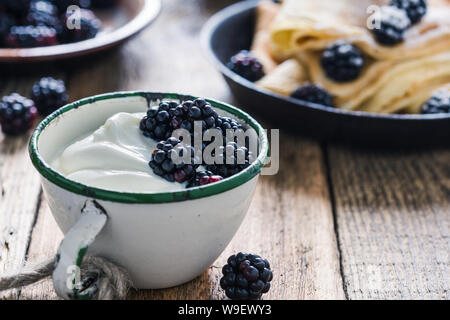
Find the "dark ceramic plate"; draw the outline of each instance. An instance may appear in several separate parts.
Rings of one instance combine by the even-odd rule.
[[[428,115],[389,115],[373,114],[365,112],[347,111],[301,101],[285,97],[257,87],[252,83],[227,69],[226,64],[230,57],[240,50],[249,48],[252,41],[255,19],[255,8],[258,1],[249,0],[238,3],[224,9],[212,17],[204,27],[202,35],[203,46],[212,62],[223,75],[236,98],[251,114],[264,121],[273,128],[278,128],[328,141],[338,141],[356,144],[405,147],[411,146],[450,145],[450,114]]]
[[[159,13],[161,8],[161,0],[119,0],[114,8],[106,10],[95,10],[96,14],[102,22],[102,30],[95,38],[74,43],[43,47],[16,49],[0,48],[0,63],[15,63],[52,61],[83,56],[89,54],[100,52],[119,45],[138,33],[155,20]]]

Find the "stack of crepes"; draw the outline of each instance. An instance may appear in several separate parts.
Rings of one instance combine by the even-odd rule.
[[[430,97],[434,91],[450,83],[450,0],[428,0],[428,12],[418,24],[414,25],[405,32],[405,41],[395,46],[385,46],[378,44],[368,26],[377,6],[388,5],[389,0],[284,0],[283,4],[279,5],[266,1],[261,2],[258,7],[258,18],[252,50],[264,65],[266,76],[256,84],[283,95],[288,95],[297,87],[307,82],[319,84],[334,96],[336,106],[344,109],[383,113],[420,113],[420,108]],[[323,50],[338,40],[350,42],[359,48],[365,55],[365,66],[359,78],[350,82],[338,83],[328,79],[321,67],[320,61]]]

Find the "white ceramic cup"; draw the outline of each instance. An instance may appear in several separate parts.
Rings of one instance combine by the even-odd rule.
[[[63,232],[67,234],[80,218],[82,209],[88,199],[92,199],[102,206],[107,214],[108,220],[100,233],[89,247],[89,254],[101,256],[125,268],[131,276],[135,287],[151,289],[172,287],[186,282],[198,276],[215,261],[231,240],[241,224],[250,205],[259,174],[267,159],[268,147],[267,137],[262,127],[246,113],[227,104],[212,100],[208,100],[219,113],[226,114],[246,123],[259,134],[259,154],[257,159],[245,170],[236,175],[214,184],[175,192],[153,193],[134,193],[118,192],[90,187],[65,178],[50,167],[49,163],[65,147],[87,133],[92,132],[99,127],[110,117],[119,112],[142,112],[147,110],[149,103],[167,99],[189,100],[196,97],[174,94],[139,92],[118,92],[84,99],[65,106],[47,117],[38,127],[32,137],[29,148],[32,162],[41,175],[43,188],[49,205],[56,221]]]

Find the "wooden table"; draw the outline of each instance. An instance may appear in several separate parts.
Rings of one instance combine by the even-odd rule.
[[[334,145],[322,145],[310,140],[281,133],[281,165],[279,175],[262,177],[250,210],[241,228],[225,252],[202,276],[182,286],[165,290],[133,291],[129,297],[135,299],[222,299],[224,295],[218,284],[221,267],[229,255],[242,250],[261,254],[270,260],[275,271],[272,289],[264,299],[450,299],[450,150],[394,151],[362,150]],[[182,92],[211,97],[237,104],[218,72],[206,61],[199,43],[199,30],[210,15],[234,1],[202,0],[165,0],[163,12],[155,24],[119,50],[89,64],[80,66],[73,71],[50,70],[40,73],[66,79],[72,100],[100,93],[121,90],[154,90]],[[20,268],[25,263],[34,263],[54,255],[62,236],[51,215],[41,189],[38,175],[32,166],[27,153],[28,137],[13,139],[0,136],[0,274]],[[44,281],[36,285],[2,294],[6,299],[56,299],[50,281]],[[32,83],[38,79],[39,75],[19,77],[0,75],[1,95],[15,91],[28,95]]]

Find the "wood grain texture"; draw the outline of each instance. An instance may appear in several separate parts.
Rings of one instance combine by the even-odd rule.
[[[23,266],[27,252],[31,232],[35,219],[37,209],[39,205],[40,191],[40,184],[38,175],[35,171],[28,157],[27,147],[28,143],[29,135],[13,138],[7,137],[0,133],[0,274],[13,271],[18,270]],[[12,78],[5,82],[0,92],[1,96],[15,92],[25,95],[28,95],[32,83],[31,79],[24,80],[15,78]],[[0,293],[0,299],[4,299],[17,298],[18,294],[17,290]]]
[[[450,299],[450,150],[427,150],[420,152],[367,151],[334,146],[322,148],[316,142],[281,134],[281,156],[280,171],[277,176],[262,177],[246,219],[227,249],[203,275],[185,285],[165,290],[131,291],[130,299],[223,299],[223,292],[217,287],[222,266],[229,255],[238,251],[250,251],[266,256],[272,263],[275,275],[272,288],[266,299]],[[199,31],[210,14],[235,1],[229,0],[191,0],[187,6],[182,0],[165,0],[162,14],[154,25],[120,49],[87,62],[59,76],[66,79],[72,100],[96,94],[119,90],[175,91],[210,97],[236,104],[219,73],[211,66],[203,55],[199,41]],[[0,220],[0,274],[20,268],[26,259],[31,264],[54,255],[62,237],[43,196],[41,201],[38,177],[29,160],[26,149],[27,137],[9,140],[0,135]],[[30,287],[2,295],[8,298],[33,299],[57,299],[49,279]],[[1,94],[16,91],[27,94],[34,78],[1,77]],[[41,75],[47,75],[49,71],[44,70]]]
[[[337,220],[344,278],[347,294],[350,299],[450,299],[450,150],[425,150],[421,152],[404,152],[360,151],[337,147],[331,147],[328,154]]]

